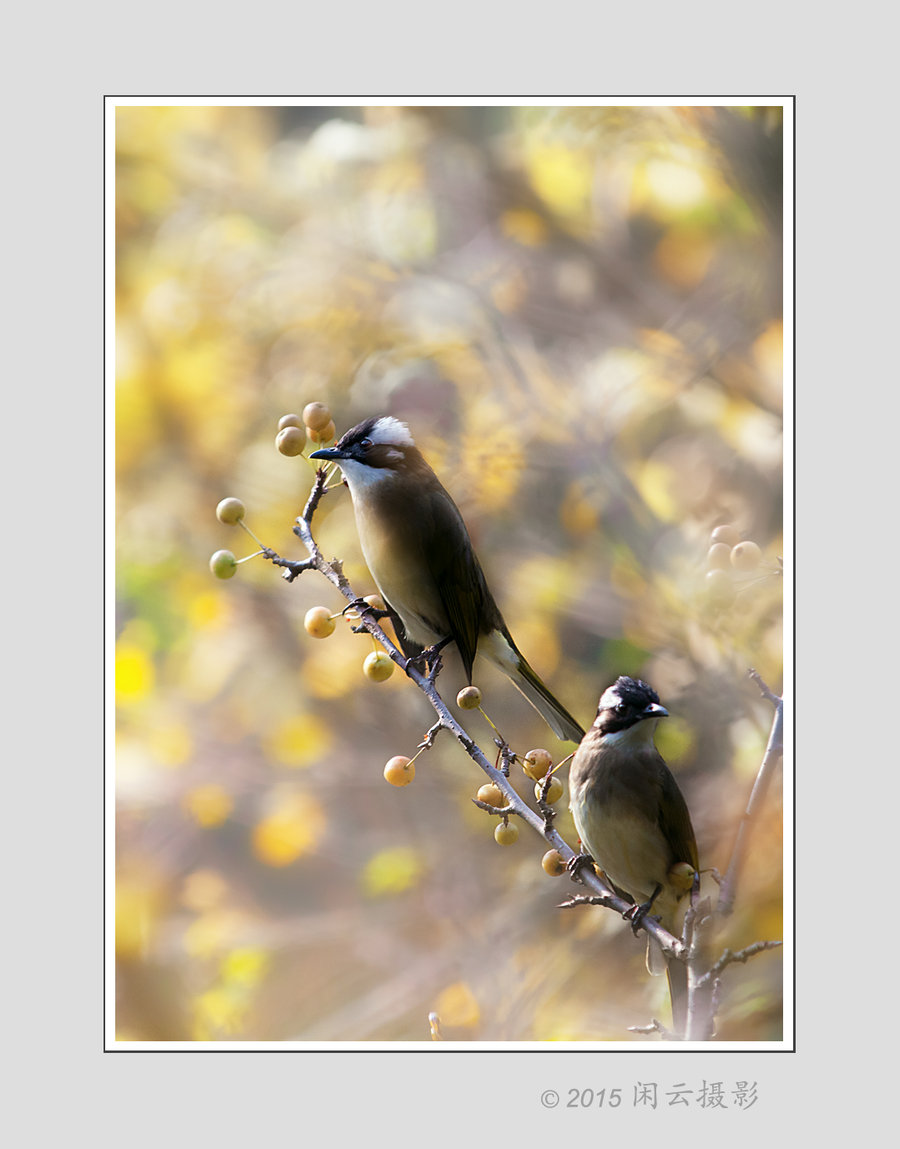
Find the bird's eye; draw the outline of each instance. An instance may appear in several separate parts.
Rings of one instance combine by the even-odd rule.
[[[626,704],[620,702],[615,706],[614,711],[617,716],[621,717],[625,715],[628,709]]]
[[[372,447],[373,441],[368,438],[364,438],[360,443],[360,447],[365,450],[367,450]]]

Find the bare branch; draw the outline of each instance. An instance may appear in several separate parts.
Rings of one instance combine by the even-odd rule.
[[[683,926],[683,936],[687,952],[687,984],[688,994],[683,1039],[691,1041],[707,1041],[714,1035],[715,1004],[713,998],[713,988],[703,981],[708,964],[703,944],[705,928],[711,920],[711,904],[708,898],[698,899],[696,884],[690,905],[686,911]]]
[[[729,866],[720,884],[720,895],[717,907],[718,912],[727,917],[733,910],[738,875],[747,850],[748,840],[753,820],[762,806],[772,776],[783,755],[783,700],[772,692],[754,669],[748,673],[759,687],[762,695],[773,704],[775,711],[766,750],[738,830]]]
[[[473,798],[472,801],[476,806],[490,814],[495,815],[507,815],[517,813],[516,809],[511,804],[503,807],[495,807],[488,803],[477,798]]]
[[[759,953],[782,946],[783,942],[779,940],[767,940],[754,943],[738,951],[734,952],[727,948],[723,952],[717,961],[698,980],[698,985],[703,985],[717,979],[719,973],[729,965],[735,963],[745,963],[752,957]]]
[[[616,900],[613,896],[604,896],[596,895],[592,896],[584,895],[573,895],[565,902],[559,903],[557,908],[566,909],[582,905],[601,905],[607,908],[615,909],[617,906],[613,904]]]

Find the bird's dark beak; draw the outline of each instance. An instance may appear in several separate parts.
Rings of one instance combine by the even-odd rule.
[[[665,707],[657,703],[651,703],[644,710],[642,717],[647,718],[657,718],[668,717],[669,713]]]
[[[311,453],[308,457],[312,459],[322,459],[334,461],[348,457],[342,450],[337,447],[329,447],[323,448]]]

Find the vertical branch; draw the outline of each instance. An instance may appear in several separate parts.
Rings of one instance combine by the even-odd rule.
[[[783,699],[772,692],[754,669],[749,673],[760,689],[761,694],[771,702],[775,711],[766,750],[737,833],[729,865],[721,884],[717,910],[722,916],[728,916],[733,910],[738,875],[746,853],[753,820],[762,806],[773,774],[783,755]]]
[[[687,1014],[683,1039],[687,1041],[708,1041],[713,1036],[715,1027],[714,1022],[715,1010],[714,989],[716,984],[708,977],[709,963],[707,948],[703,943],[706,931],[705,927],[710,920],[710,902],[705,897],[701,902],[691,905],[685,916],[683,934],[687,951],[687,972],[688,994]]]

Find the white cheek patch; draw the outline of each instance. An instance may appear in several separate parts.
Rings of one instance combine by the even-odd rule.
[[[407,425],[390,416],[386,416],[377,420],[368,435],[372,442],[381,444],[390,445],[414,446],[414,441]]]
[[[653,735],[659,719],[653,718],[643,719],[625,729],[604,734],[603,739],[605,745],[622,749],[635,750],[652,744]]]
[[[393,481],[397,473],[389,469],[371,467],[354,459],[342,459],[337,461],[342,473],[348,484],[351,494],[364,492],[380,483]]]

